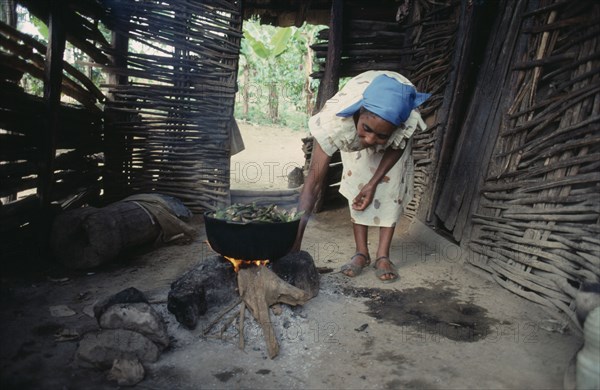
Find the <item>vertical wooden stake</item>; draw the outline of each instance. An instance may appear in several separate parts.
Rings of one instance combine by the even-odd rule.
[[[333,0],[331,10],[326,62],[325,67],[324,74],[318,89],[314,113],[320,111],[326,101],[332,97],[338,92],[339,84],[340,67],[343,39],[343,0]],[[324,185],[316,201],[314,211],[317,212],[322,208],[326,190],[328,186]],[[328,184],[332,173],[330,169],[325,180]]]
[[[50,10],[48,26],[49,32],[49,40],[46,54],[44,80],[44,98],[46,109],[46,126],[43,130],[40,139],[38,182],[37,193],[42,211],[48,210],[51,200],[54,176],[53,172],[56,148],[56,135],[59,129],[59,116],[62,80],[63,66],[63,58],[66,39],[63,16],[64,11],[62,1],[52,1],[50,5]]]
[[[328,99],[332,97],[337,93],[339,85],[340,64],[343,40],[343,0],[333,0],[332,4],[329,31],[326,62],[324,74],[319,87],[315,109],[315,113],[319,111]]]
[[[122,196],[129,186],[125,172],[127,164],[131,157],[127,155],[126,148],[125,136],[120,133],[115,123],[120,122],[125,122],[130,118],[127,114],[116,112],[110,109],[110,102],[105,112],[104,151],[105,149],[105,165],[103,175],[103,186],[105,193],[105,198],[110,201],[116,200]],[[111,85],[126,85],[129,77],[117,71],[127,68],[127,59],[129,43],[129,38],[124,34],[117,32],[112,32],[112,44],[115,54],[111,57],[112,65],[118,70],[108,75],[108,83]],[[109,92],[106,97],[111,101],[115,101],[115,95]]]
[[[61,91],[63,74],[63,58],[66,41],[66,35],[64,25],[64,9],[62,0],[51,1],[48,22],[49,35],[45,61],[44,80],[45,125],[40,130],[38,149],[38,160],[37,195],[40,207],[36,225],[37,242],[40,258],[45,258],[48,252],[51,227],[53,217],[51,207],[54,184],[54,165],[56,154],[56,136],[60,128]]]
[[[238,327],[239,331],[239,348],[244,351],[245,346],[244,329],[244,325],[245,315],[246,305],[244,301],[242,301],[239,316],[239,323]]]

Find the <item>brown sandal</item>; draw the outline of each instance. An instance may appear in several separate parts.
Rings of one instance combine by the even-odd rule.
[[[394,265],[391,261],[388,256],[381,256],[375,260],[374,265],[375,271],[375,275],[380,282],[384,283],[392,283],[398,280],[399,276]],[[388,270],[384,269],[377,268],[378,262],[385,259],[388,261],[391,269]],[[384,275],[393,275],[392,279],[380,279]]]
[[[370,265],[371,261],[369,257],[362,253],[358,252],[352,256],[349,262],[342,266],[340,270],[343,274],[349,277],[355,277],[361,274],[363,269],[364,268]],[[358,256],[362,256],[365,260],[365,264],[362,266],[355,264],[352,261]],[[348,275],[345,271],[351,271],[353,275]]]

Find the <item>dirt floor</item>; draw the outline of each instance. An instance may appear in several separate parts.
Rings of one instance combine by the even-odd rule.
[[[165,308],[170,284],[186,271],[213,254],[207,246],[202,220],[197,216],[192,223],[199,233],[191,242],[145,248],[125,255],[120,261],[90,272],[72,272],[51,264],[26,276],[2,275],[0,288],[0,389],[115,389],[117,384],[107,381],[105,372],[79,368],[73,358],[81,335],[98,327],[90,311],[95,302],[129,287],[135,287],[144,292],[167,323],[171,344],[156,363],[146,364],[146,378],[135,387],[143,389],[258,388],[360,389],[386,388],[461,389],[562,389],[564,371],[582,343],[580,336],[556,323],[537,305],[519,297],[461,266],[459,248],[440,237],[419,222],[403,223],[394,237],[391,254],[399,269],[401,280],[392,284],[382,284],[376,279],[372,268],[352,280],[336,271],[355,253],[347,209],[339,206],[315,215],[309,224],[303,246],[319,267],[329,267],[334,271],[322,274],[320,294],[301,307],[282,307],[281,314],[271,316],[280,346],[279,356],[269,360],[260,329],[247,314],[245,331],[246,347],[239,350],[237,328],[234,323],[218,338],[220,326],[203,335],[205,329],[221,308],[211,308],[194,331],[184,329]],[[370,233],[371,250],[375,251],[377,231]]]
[[[304,163],[304,154],[302,150],[302,138],[309,134],[304,131],[295,131],[288,128],[276,126],[260,126],[241,121],[237,121],[244,141],[245,149],[233,156],[231,160],[231,188],[246,190],[280,190],[289,188],[287,176],[295,167],[302,167]]]

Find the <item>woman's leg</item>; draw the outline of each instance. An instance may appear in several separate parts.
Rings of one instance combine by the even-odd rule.
[[[359,224],[353,223],[353,229],[355,241],[356,248],[356,252],[365,254],[368,258],[369,254],[368,243],[368,226]]]
[[[341,272],[348,276],[353,277],[358,275],[364,267],[370,264],[370,259],[367,241],[368,231],[368,226],[353,223],[353,230],[356,248],[356,254],[351,258],[349,262],[342,267]]]
[[[390,272],[384,272],[378,277],[382,280],[391,280],[396,278],[397,276],[393,268],[389,258],[391,243],[393,236],[395,227],[381,227],[379,237],[379,245],[377,251],[377,257],[375,258],[379,260],[375,263],[375,267],[380,270]]]

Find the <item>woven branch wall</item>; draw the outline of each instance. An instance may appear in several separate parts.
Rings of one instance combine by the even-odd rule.
[[[574,318],[574,295],[579,284],[586,281],[600,281],[600,111],[600,4],[594,1],[565,2],[561,1],[530,1],[521,23],[521,43],[512,55],[516,60],[510,72],[512,101],[503,119],[482,192],[482,199],[472,221],[474,229],[471,235],[470,247],[476,254],[469,263],[487,272],[501,285],[521,296],[541,304],[550,311]]]
[[[51,212],[44,209],[40,200],[42,193],[48,201],[53,203],[52,214],[58,208],[66,209],[90,202],[98,202],[100,193],[103,115],[100,105],[104,100],[104,96],[87,74],[63,59],[63,72],[54,76],[61,78],[62,92],[65,97],[52,113],[49,109],[49,98],[33,95],[36,85],[43,85],[46,72],[48,46],[42,40],[17,29],[15,20],[12,26],[0,20],[0,252],[6,260],[12,257],[21,259],[28,255],[39,255],[40,226]],[[53,28],[65,31],[67,43],[79,49],[102,64],[102,57],[95,44],[103,45],[94,38],[103,36],[82,13],[79,7],[77,13],[65,2],[63,23],[54,24]],[[50,2],[19,0],[19,5],[43,22],[48,23]],[[53,142],[48,141],[47,134],[52,134]],[[56,115],[57,121],[53,123],[50,117]],[[12,263],[8,262],[3,266],[10,267]],[[78,0],[77,5],[82,6],[82,1]],[[52,180],[45,181],[51,174]]]
[[[423,119],[430,124],[424,132],[415,133],[413,137],[414,177],[414,196],[412,200],[406,207],[404,212],[407,217],[411,219],[415,218],[430,186],[438,156],[436,150],[436,143],[440,142],[442,126],[439,118],[446,118],[449,99],[444,98],[451,89],[453,53],[456,49],[456,41],[460,16],[460,3],[453,1],[423,1],[414,3],[412,10],[413,25],[409,42],[411,46],[407,50],[411,55],[411,71],[408,77],[419,90],[433,95],[419,108]]]
[[[232,118],[236,87],[238,53],[241,39],[241,2],[221,0],[194,2],[183,0],[168,0],[162,1],[134,0],[106,1],[113,30],[130,39],[125,66],[112,69],[119,77],[127,76],[129,81],[109,84],[109,90],[114,99],[107,104],[108,123],[106,131],[106,191],[109,198],[118,198],[128,193],[154,191],[178,197],[195,213],[229,203],[229,125]]]

